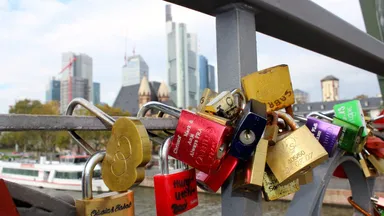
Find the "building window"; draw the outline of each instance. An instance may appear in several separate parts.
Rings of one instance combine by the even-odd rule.
[[[311,110],[311,106],[309,104],[307,107],[308,110]]]
[[[325,107],[325,106],[323,104],[320,106],[323,111]]]
[[[298,111],[298,107],[296,106],[294,106],[294,111]]]

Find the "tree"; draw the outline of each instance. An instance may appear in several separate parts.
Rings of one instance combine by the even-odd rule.
[[[105,146],[108,142],[111,136],[111,132],[109,131],[82,131],[77,133],[97,150],[99,150]],[[103,105],[98,105],[96,106],[107,114],[111,116],[130,116],[130,112],[123,111],[119,108],[111,107],[109,105],[105,104]],[[95,116],[87,110],[85,109],[80,109],[76,111],[76,114],[78,115]]]
[[[357,95],[354,99],[360,100],[362,99],[366,99],[369,97],[367,95],[363,94],[359,95]]]

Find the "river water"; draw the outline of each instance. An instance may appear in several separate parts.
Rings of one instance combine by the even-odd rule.
[[[193,209],[181,215],[188,216],[217,216],[221,215],[221,196],[214,194],[199,193],[199,205]],[[137,187],[134,188],[135,204],[135,214],[142,216],[156,216],[154,192],[153,188]],[[263,215],[268,216],[284,216],[290,202],[282,201],[263,202],[262,205]],[[344,216],[342,215],[351,216],[353,213],[353,209],[349,206],[343,206],[323,205],[322,211],[322,215],[331,216]],[[76,199],[81,199],[81,192],[66,191],[65,193],[68,193]],[[50,194],[57,193],[57,191],[50,189],[37,189]],[[237,216],[241,216],[240,212]]]

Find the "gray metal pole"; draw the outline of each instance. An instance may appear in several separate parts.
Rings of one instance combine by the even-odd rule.
[[[219,9],[216,15],[217,48],[218,68],[218,83],[219,91],[228,90],[241,87],[241,77],[242,77],[257,70],[256,38],[255,27],[255,10],[244,4],[231,4]],[[227,216],[240,215],[245,216],[258,215],[262,215],[261,200],[261,192],[257,193],[237,194],[232,191],[232,186],[234,174],[233,172],[221,188],[222,192],[222,215]]]

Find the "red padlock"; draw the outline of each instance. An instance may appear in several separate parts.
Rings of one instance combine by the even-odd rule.
[[[160,164],[161,174],[158,174],[153,177],[154,183],[156,206],[156,211],[158,216],[166,216],[177,215],[187,211],[197,206],[198,202],[197,190],[196,175],[195,169],[187,169],[182,171],[169,174],[168,163],[168,154],[171,141],[172,138],[168,138],[161,147],[160,154]]]
[[[347,176],[342,166],[340,164],[335,170],[333,174],[333,176],[340,178],[342,178],[346,179],[347,177]]]
[[[11,196],[6,185],[6,184],[3,179],[0,179],[0,192],[1,196],[0,209],[0,215],[15,216],[19,216],[19,214]]]
[[[367,149],[369,152],[370,153],[374,155],[379,158],[382,158],[383,160],[384,156],[384,148],[375,149],[367,148]]]
[[[201,171],[198,172],[196,176],[197,181],[197,185],[202,189],[211,192],[216,192],[230,175],[238,164],[238,159],[228,154],[229,155],[226,155],[222,162],[221,166],[216,170],[211,172],[212,173],[207,174]]]
[[[375,136],[368,136],[367,139],[365,146],[366,147],[370,149],[379,149],[384,148],[384,141],[381,139]]]
[[[217,169],[221,163],[221,159],[227,154],[227,144],[230,140],[233,131],[232,127],[223,125],[197,115],[189,110],[182,110],[170,149],[169,155],[203,172],[208,173]]]

